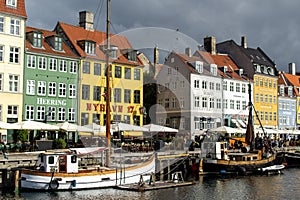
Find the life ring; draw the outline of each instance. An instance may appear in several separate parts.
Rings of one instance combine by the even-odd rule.
[[[55,180],[51,180],[49,184],[49,188],[53,190],[57,189],[59,187],[59,183],[57,179],[53,179]]]

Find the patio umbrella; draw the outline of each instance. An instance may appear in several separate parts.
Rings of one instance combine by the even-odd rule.
[[[59,130],[59,127],[41,122],[35,121],[21,121],[23,122],[15,123],[13,124],[17,126],[16,127],[15,129],[26,130]]]
[[[112,127],[113,131],[134,131],[147,132],[148,130],[147,128],[140,126],[134,125],[123,123],[115,123],[117,124],[112,124],[111,129]]]
[[[147,129],[148,132],[165,132],[174,133],[176,132],[177,134],[178,130],[179,129],[176,129],[164,126],[153,124],[149,124],[142,126]]]
[[[58,126],[60,130],[66,131],[69,132],[88,132],[93,133],[93,130],[84,126],[82,126],[75,124],[67,122],[63,122],[65,123],[59,123],[55,125]]]
[[[207,131],[212,132],[227,133],[245,133],[246,131],[246,129],[242,129],[234,128],[226,126],[221,126],[216,128],[210,129]]]
[[[0,129],[7,129],[5,130],[10,129],[17,129],[20,127],[15,124],[5,122],[1,121],[0,122]]]

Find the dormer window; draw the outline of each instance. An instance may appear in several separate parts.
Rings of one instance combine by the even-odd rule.
[[[227,73],[228,70],[227,66],[224,66],[223,71],[225,73]]]
[[[203,73],[203,62],[197,61],[196,60],[195,67],[196,71],[200,73]]]
[[[33,35],[33,44],[31,44],[35,47],[41,48],[42,46],[42,33],[40,32],[34,32]]]
[[[255,72],[256,72],[260,73],[261,72],[260,65],[255,64],[254,66],[255,68]]]
[[[16,8],[17,6],[17,0],[6,0],[6,6],[12,7]]]
[[[54,49],[58,51],[62,51],[62,38],[57,36],[55,36],[54,39]]]
[[[78,41],[78,45],[82,48],[80,49],[83,49],[86,54],[95,55],[95,51],[96,43],[94,41],[86,40],[80,40],[82,41]]]
[[[293,90],[292,86],[289,86],[288,89],[288,96],[292,96],[292,88]]]
[[[137,60],[137,51],[135,50],[131,50],[127,53],[127,57],[129,61],[136,62]]]
[[[284,96],[284,85],[280,85],[280,91],[279,91],[281,96]]]
[[[210,67],[210,71],[212,75],[216,76],[217,74],[217,65],[215,64],[211,64]]]
[[[117,53],[118,47],[114,46],[111,46],[110,51],[110,58],[115,59],[117,58]]]

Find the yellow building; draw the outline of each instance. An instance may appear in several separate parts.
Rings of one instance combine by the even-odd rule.
[[[25,34],[26,13],[24,0],[20,0],[18,1],[1,1],[0,4],[0,75],[0,121],[11,123],[22,121],[23,89],[23,77]],[[12,138],[8,137],[7,133],[5,130],[1,130],[0,135],[0,140],[7,142],[11,142]]]
[[[62,35],[65,40],[69,43],[70,47],[80,55],[81,59],[81,65],[79,71],[78,97],[79,99],[79,123],[83,125],[94,123],[102,125],[105,125],[106,103],[106,61],[105,57],[106,41],[106,33],[94,30],[93,27],[93,13],[84,11],[80,13],[80,26],[75,26],[62,23],[58,23],[55,31]],[[109,63],[111,64],[110,80],[111,94],[111,120],[120,121],[127,123],[141,125],[143,124],[143,114],[144,110],[143,103],[143,75],[140,62],[137,57],[137,51],[133,50],[128,40],[124,36],[116,35],[110,35],[111,50]]]
[[[260,120],[260,121],[264,128],[277,128],[277,124],[278,122],[277,118],[278,113],[277,112],[278,108],[277,97],[278,90],[277,85],[278,77],[276,76],[271,76],[264,74],[263,74],[258,73],[254,75],[254,92],[253,90],[254,98],[254,107]],[[255,114],[254,123],[258,128],[260,125],[259,121],[256,115]]]

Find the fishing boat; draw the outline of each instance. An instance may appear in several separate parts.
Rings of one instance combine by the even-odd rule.
[[[106,158],[105,167],[100,166],[100,163],[90,168],[81,168],[79,165],[79,159],[80,151],[76,150],[51,151],[42,153],[39,156],[35,169],[22,169],[20,172],[20,189],[41,190],[69,190],[86,189],[110,187],[122,184],[131,184],[139,182],[141,174],[146,174],[155,173],[155,155],[153,154],[148,160],[132,165],[120,163],[120,166],[111,166],[110,156],[111,143],[110,122],[111,110],[106,108],[106,133],[107,143],[105,149],[104,147]],[[109,25],[110,27],[109,12],[110,0],[107,0],[107,12],[106,51],[106,69],[108,76],[106,79],[106,107],[110,108],[110,80],[109,76],[110,72],[109,53],[111,51],[110,42]]]
[[[153,155],[147,160],[138,164],[125,167],[119,166],[107,168],[107,167],[94,166],[89,168],[79,168],[79,158],[80,153],[78,150],[52,151],[46,152],[39,155],[35,169],[22,169],[20,179],[21,185],[21,189],[30,190],[76,190],[83,189],[102,188],[115,186],[125,184],[131,184],[139,182],[141,175],[155,172],[155,156]]]
[[[208,174],[212,173],[217,174],[238,174],[240,175],[257,174],[261,173],[262,169],[270,169],[266,168],[277,164],[276,159],[276,154],[271,148],[266,141],[261,138],[255,138],[254,142],[254,129],[253,125],[252,114],[253,106],[251,102],[251,89],[249,84],[249,114],[247,127],[245,137],[245,144],[241,145],[239,149],[229,149],[229,140],[230,138],[222,133],[208,131],[206,134],[201,147],[200,174]],[[257,115],[255,116],[259,119]]]

